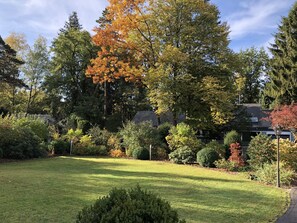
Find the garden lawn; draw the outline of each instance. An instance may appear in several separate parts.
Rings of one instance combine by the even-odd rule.
[[[51,222],[66,223],[75,222],[77,213],[86,205],[93,204],[98,197],[106,195],[114,187],[132,187],[138,184],[143,188],[154,192],[169,201],[179,214],[183,218],[188,222],[197,222],[206,223],[211,222],[228,223],[232,222],[241,223],[272,222],[285,211],[288,201],[288,194],[285,190],[267,186],[249,180],[241,174],[230,174],[223,172],[191,166],[178,165],[161,162],[105,158],[90,158],[61,157],[57,158],[45,159],[0,164],[0,222],[7,223],[40,223]]]

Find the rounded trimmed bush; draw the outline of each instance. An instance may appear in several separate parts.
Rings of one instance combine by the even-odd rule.
[[[180,164],[184,164],[193,163],[195,159],[195,155],[192,150],[192,149],[187,146],[183,146],[175,150],[169,154],[169,159],[175,163]]]
[[[221,144],[217,141],[215,140],[213,140],[207,144],[206,145],[205,147],[211,148],[217,152],[222,159],[225,158],[226,154],[226,150],[225,146]]]
[[[121,189],[112,189],[108,195],[97,200],[94,205],[85,208],[78,214],[76,222],[79,223],[96,223],[100,222],[105,223],[113,223],[117,222],[124,223],[153,223],[157,222],[170,223],[185,223],[185,220],[179,220],[177,212],[173,210],[168,202],[149,192],[141,190],[142,189],[138,186],[129,190]]]
[[[137,148],[133,150],[132,155],[134,159],[147,160],[149,159],[149,151],[147,149],[143,148]]]
[[[212,148],[207,147],[201,150],[197,153],[197,161],[199,164],[200,165],[204,167],[215,167],[214,162],[220,159],[220,157],[218,153]]]

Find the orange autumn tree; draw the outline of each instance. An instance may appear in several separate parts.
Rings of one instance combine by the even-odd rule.
[[[95,83],[109,83],[121,79],[134,83],[143,83],[146,88],[147,96],[153,108],[159,114],[171,111],[176,122],[180,114],[187,114],[187,118],[197,122],[200,127],[211,128],[215,125],[225,124],[232,119],[233,86],[230,80],[232,73],[230,61],[232,61],[232,53],[228,47],[228,25],[219,21],[219,12],[215,6],[204,0],[109,0],[104,22],[99,24],[100,26],[95,29],[96,33],[93,38],[93,42],[101,48],[95,59],[91,60],[91,64],[88,68],[86,73],[88,77],[92,77]],[[215,88],[206,81],[211,80],[217,84]],[[218,100],[217,96],[225,95]],[[204,96],[211,93],[210,97]]]
[[[123,78],[129,82],[137,82],[141,81],[143,73],[142,68],[143,62],[142,57],[140,57],[141,50],[137,49],[136,45],[128,39],[131,37],[131,30],[139,29],[140,18],[145,6],[144,7],[145,0],[109,0],[110,5],[104,12],[105,21],[101,22],[100,26],[95,28],[96,33],[93,37],[93,41],[96,45],[101,47],[101,49],[98,53],[96,58],[91,60],[91,64],[86,71],[86,75],[93,78],[93,82],[96,83],[112,82],[119,78]]]

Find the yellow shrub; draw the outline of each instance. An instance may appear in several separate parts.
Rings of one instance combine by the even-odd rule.
[[[297,168],[297,144],[287,139],[280,139],[280,159],[283,163],[284,161],[285,166],[289,167],[295,170],[296,172]],[[275,145],[277,145],[277,140],[274,140]],[[277,147],[278,146],[275,146],[275,150]]]
[[[119,149],[114,149],[110,151],[110,156],[115,158],[124,157],[126,156],[124,152],[123,152]]]
[[[121,148],[121,144],[120,140],[116,135],[112,134],[109,138],[107,142],[108,148],[111,150],[120,150]]]

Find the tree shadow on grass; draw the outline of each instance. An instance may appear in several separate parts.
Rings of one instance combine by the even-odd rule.
[[[269,207],[275,207],[276,197],[265,196],[262,192],[250,188],[246,190],[243,186],[248,182],[244,180],[215,178],[209,177],[193,176],[169,173],[148,172],[121,170],[110,169],[108,165],[104,165],[99,168],[92,168],[90,177],[86,180],[85,184],[81,185],[79,191],[96,191],[96,185],[105,187],[104,185],[111,189],[110,184],[105,182],[111,182],[112,187],[130,187],[139,184],[144,188],[154,192],[165,198],[173,203],[176,209],[190,220],[195,221],[195,219],[199,222],[257,222],[268,221],[274,218],[278,214],[276,210],[283,207],[275,208],[275,213],[267,217],[267,212],[269,213]],[[239,184],[237,188],[231,188],[234,183]],[[215,221],[218,217],[222,221]],[[206,186],[210,183],[215,186]],[[86,174],[83,169],[81,174]],[[113,167],[118,164],[112,164],[111,167]],[[221,183],[225,186],[220,187]],[[81,162],[89,162],[85,160]],[[226,221],[223,219],[230,219]],[[199,220],[195,218],[199,217]],[[252,182],[249,183],[254,185]]]
[[[38,181],[43,187],[40,192],[43,199],[55,204],[54,208],[57,216],[62,215],[65,211],[70,216],[76,216],[78,210],[80,210],[83,206],[93,204],[94,200],[101,196],[107,195],[111,188],[116,187],[122,187],[126,188],[133,187],[138,184],[143,188],[158,194],[163,198],[169,201],[182,217],[191,222],[222,222],[267,222],[272,219],[278,214],[277,210],[281,211],[281,204],[278,204],[276,196],[266,196],[263,192],[254,188],[255,184],[244,180],[219,178],[204,176],[196,176],[185,174],[158,172],[155,170],[145,169],[145,171],[137,170],[136,166],[142,163],[135,161],[135,165],[123,162],[113,162],[114,159],[100,159],[69,157],[63,157],[32,165],[27,163],[19,167],[13,166],[21,172],[23,168],[29,173],[28,177],[32,177],[33,181],[21,186],[31,187],[31,191],[38,192]],[[36,207],[42,211],[46,206]],[[130,166],[134,166],[130,170],[124,169]],[[39,197],[31,199],[39,199]]]

